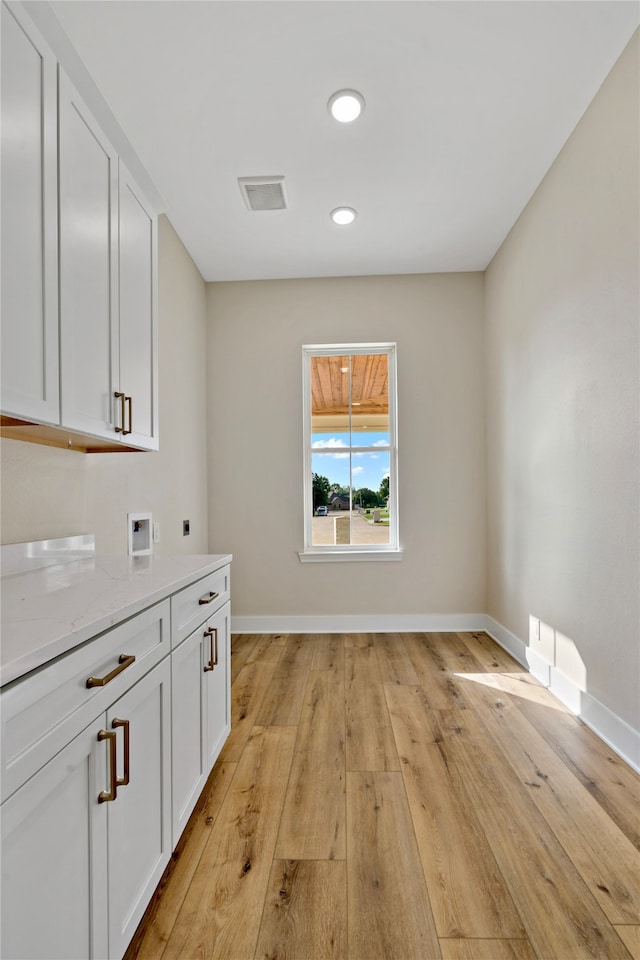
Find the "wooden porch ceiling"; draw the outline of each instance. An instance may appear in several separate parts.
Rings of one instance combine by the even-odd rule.
[[[317,417],[349,414],[349,388],[351,388],[352,415],[381,415],[388,414],[388,358],[386,354],[374,354],[348,357],[332,356],[311,357],[311,368],[312,416]]]

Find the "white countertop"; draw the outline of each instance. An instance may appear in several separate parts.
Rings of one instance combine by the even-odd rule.
[[[231,555],[185,555],[187,556],[92,557],[4,577],[1,581],[0,685],[6,684],[43,665],[87,640],[232,561]]]

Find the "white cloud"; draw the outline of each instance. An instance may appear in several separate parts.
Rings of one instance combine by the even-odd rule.
[[[341,439],[333,437],[327,440],[318,440],[313,443],[313,448],[345,448],[346,446],[345,442]]]
[[[356,475],[362,473],[363,473],[365,468],[361,466],[356,466],[352,468],[352,475]]]
[[[312,449],[328,449],[332,450],[337,449],[343,449],[348,445],[341,439],[335,437],[325,440],[317,440],[313,442]],[[336,454],[336,458],[348,458],[349,454],[348,453]]]
[[[371,445],[374,447],[384,447],[388,448],[389,446],[389,442],[385,440],[380,440]]]

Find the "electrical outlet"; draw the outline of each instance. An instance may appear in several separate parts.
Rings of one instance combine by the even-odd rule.
[[[190,521],[188,520],[184,520],[183,523],[183,536],[188,536],[190,533]]]

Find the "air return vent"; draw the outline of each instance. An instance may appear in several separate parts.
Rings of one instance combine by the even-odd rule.
[[[269,211],[286,209],[287,205],[284,184],[284,176],[265,177],[242,177],[237,179],[247,208],[252,211]]]

